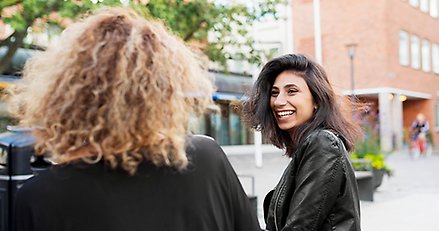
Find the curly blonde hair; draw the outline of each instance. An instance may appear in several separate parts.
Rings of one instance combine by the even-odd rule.
[[[23,125],[31,126],[37,139],[35,147],[38,153],[48,153],[57,163],[67,163],[80,161],[93,162],[102,159],[113,168],[120,167],[131,174],[135,173],[139,164],[145,161],[150,162],[157,166],[170,166],[182,170],[187,166],[188,161],[185,151],[185,136],[189,133],[188,126],[189,116],[202,114],[208,106],[212,105],[213,82],[201,64],[200,58],[179,39],[167,31],[160,23],[142,18],[133,11],[121,7],[102,10],[67,28],[60,37],[58,44],[32,58],[26,63],[23,73],[23,80],[17,86],[11,100],[11,110],[21,121]]]

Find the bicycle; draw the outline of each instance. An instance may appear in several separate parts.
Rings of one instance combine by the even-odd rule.
[[[431,149],[431,145],[428,142],[428,140],[425,133],[423,132],[420,133],[411,135],[410,149],[410,153],[413,158],[417,158],[420,156],[421,156],[425,157],[430,155],[432,151]]]

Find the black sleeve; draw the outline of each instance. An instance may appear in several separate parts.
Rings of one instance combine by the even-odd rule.
[[[227,173],[227,177],[229,188],[229,194],[233,208],[234,222],[235,231],[260,231],[261,229],[257,218],[257,214],[253,210],[251,206],[250,201],[247,195],[243,189],[241,184],[235,172],[227,159],[225,161],[225,169]]]
[[[234,231],[260,231],[261,229],[257,218],[257,214],[254,213],[251,206],[250,201],[241,184],[238,178],[236,173],[230,163],[221,147],[213,140],[210,140],[205,143],[205,145],[209,145],[211,149],[215,156],[219,157],[220,165],[219,170],[221,173],[220,175],[221,179],[227,188],[225,191],[227,195],[229,205],[228,206],[231,212],[231,216],[229,220],[233,222]]]
[[[327,217],[338,196],[342,184],[344,180],[341,157],[342,153],[340,145],[336,137],[324,131],[322,131],[310,138],[309,143],[305,146],[302,158],[299,163],[296,174],[295,190],[289,206],[289,212],[287,217],[286,224],[283,230],[319,230],[324,221]]]

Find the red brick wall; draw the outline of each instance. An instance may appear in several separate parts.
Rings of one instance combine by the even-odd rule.
[[[410,34],[415,34],[421,39],[427,39],[432,43],[439,44],[439,19],[433,17],[417,8],[412,7],[407,1],[399,0],[377,0],[373,1],[355,0],[320,0],[323,59],[323,64],[336,91],[350,90],[351,86],[350,63],[346,44],[357,43],[354,62],[355,89],[388,87],[424,93],[432,95],[430,100],[408,100],[403,103],[403,124],[407,128],[418,112],[423,112],[432,125],[433,131],[435,126],[434,121],[435,116],[434,105],[439,102],[438,92],[439,88],[439,75],[431,72],[427,73],[423,71],[400,65],[398,52],[399,46],[399,33],[402,29]],[[314,56],[313,1],[293,1],[293,35],[295,52],[304,53]],[[439,132],[434,132],[435,139],[439,147]]]

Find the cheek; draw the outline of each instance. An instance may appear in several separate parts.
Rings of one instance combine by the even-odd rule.
[[[309,117],[308,119],[313,116],[314,112],[314,105],[315,105],[312,99],[307,99],[306,102],[308,102],[304,105],[306,105],[306,113],[307,117]]]
[[[310,107],[308,113],[309,111],[308,115],[310,119],[313,115],[314,113],[314,108],[312,105],[311,109]]]
[[[270,97],[269,105],[272,110],[274,107],[274,100],[276,100],[272,97]]]

